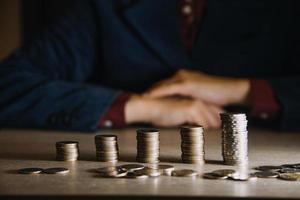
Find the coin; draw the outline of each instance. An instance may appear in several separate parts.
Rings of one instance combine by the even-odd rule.
[[[216,179],[214,180],[219,179],[221,180],[222,179],[227,179],[227,176],[220,176],[216,174],[212,173],[205,173],[201,176],[206,179]]]
[[[255,172],[254,174],[256,177],[263,178],[273,178],[278,177],[279,174],[275,172],[269,171],[263,171],[259,172]]]
[[[294,168],[295,164],[284,164],[280,166],[283,168]]]
[[[238,181],[248,181],[257,180],[257,177],[251,174],[242,174],[236,173],[227,178],[231,179],[229,180]]]
[[[232,165],[247,165],[248,163],[248,143],[247,122],[247,118],[245,114],[241,113],[221,113],[220,117],[222,121],[222,153],[223,159],[225,164]]]
[[[171,175],[173,176],[182,177],[194,177],[198,175],[197,171],[192,170],[188,169],[182,169],[180,170],[176,170],[172,171]]]
[[[294,164],[293,167],[293,168],[297,168],[300,169],[300,163],[296,163],[298,164]]]
[[[79,154],[79,143],[76,141],[58,141],[60,142],[56,142],[56,160],[61,161],[74,161],[78,160]]]
[[[283,174],[279,174],[279,178],[284,180],[293,181],[300,181],[300,173],[281,173]]]
[[[117,139],[118,141],[118,139],[116,135],[107,135],[99,134],[95,136],[96,155],[96,157],[97,161],[106,162],[110,162],[114,163],[118,161],[119,157],[119,151]]]
[[[204,158],[205,154],[204,149],[204,130],[202,126],[199,126],[192,125],[188,126],[183,126],[180,128],[181,142],[181,148],[182,156],[181,154],[182,161],[183,163],[198,164],[203,164],[204,162]]]
[[[282,173],[300,173],[300,169],[298,168],[283,168],[279,171]]]
[[[219,169],[221,170],[216,170],[212,172],[212,173],[221,177],[228,177],[234,174],[235,172],[236,174],[236,171],[231,169]]]
[[[128,171],[132,171],[139,170],[144,168],[144,166],[139,164],[125,164],[127,165],[123,165],[120,167]]]
[[[268,171],[277,172],[281,170],[282,168],[282,166],[278,166],[268,165],[263,165],[265,166],[260,166],[255,168],[256,170],[263,171]]]
[[[158,163],[159,161],[160,148],[159,147],[159,130],[155,129],[150,129],[142,128],[144,129],[140,129],[136,130],[137,134],[136,138],[137,140],[137,151],[136,160],[137,162],[146,163]]]
[[[23,169],[19,169],[18,172],[20,174],[38,174],[42,172],[44,170],[41,168],[21,168]]]
[[[49,174],[65,174],[69,172],[69,169],[65,168],[61,168],[60,167],[56,168],[48,168],[43,170],[44,173]]]
[[[99,173],[101,177],[110,178],[116,178],[123,177],[127,175],[128,171],[124,169],[120,166],[110,166],[108,167],[104,167],[96,169],[97,172]]]
[[[146,175],[150,177],[157,177],[161,175],[161,172],[159,170],[146,167],[147,168],[142,168],[144,169],[134,171],[133,173],[137,175]]]
[[[126,178],[140,179],[144,179],[150,177],[148,175],[144,174],[139,174],[132,172],[128,172],[128,175],[127,173]]]
[[[163,173],[162,174],[169,176],[171,176],[172,171],[175,170],[174,166],[170,165],[159,165],[157,166],[158,170],[159,170]]]

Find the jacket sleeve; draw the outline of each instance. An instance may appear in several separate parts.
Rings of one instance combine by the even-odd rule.
[[[44,128],[53,129],[87,131],[92,131],[96,129],[100,118],[118,95],[119,91],[100,86],[91,85],[83,83],[88,79],[92,72],[97,55],[97,36],[99,32],[94,9],[93,1],[78,1],[73,10],[57,24],[43,32],[41,36],[30,44],[16,51],[8,58],[0,64],[0,127],[9,127]]]

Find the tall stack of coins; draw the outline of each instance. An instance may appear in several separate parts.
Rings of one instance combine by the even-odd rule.
[[[115,135],[96,135],[95,138],[96,154],[96,158],[98,161],[107,162],[117,162],[119,157],[118,146],[117,140],[117,136]]]
[[[137,137],[137,156],[136,158],[137,162],[148,163],[158,163],[159,161],[159,131],[156,129],[138,129],[136,139]]]
[[[63,161],[75,161],[78,159],[79,155],[79,143],[74,141],[59,141],[61,142],[56,142],[56,160]]]
[[[241,114],[224,113],[220,115],[222,122],[222,153],[224,161],[225,164],[232,165],[248,165],[248,140],[247,123],[247,119],[245,114],[239,113]]]
[[[180,131],[181,137],[181,145],[182,155],[181,155],[183,163],[202,164],[204,163],[204,154],[205,156],[204,147],[204,131],[203,127],[199,126],[182,126]]]

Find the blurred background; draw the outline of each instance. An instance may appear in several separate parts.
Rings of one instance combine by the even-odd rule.
[[[23,43],[25,43],[29,41],[37,35],[45,26],[50,25],[60,16],[67,10],[72,1],[70,0],[7,0],[0,0],[0,61]]]

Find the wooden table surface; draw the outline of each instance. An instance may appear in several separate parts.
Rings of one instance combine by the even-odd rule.
[[[107,164],[95,161],[94,133],[71,133],[52,131],[8,130],[0,130],[0,199],[6,198],[10,199],[31,198],[68,198],[77,199],[81,198],[114,199],[158,199],[197,198],[201,199],[220,198],[241,198],[300,199],[300,182],[292,182],[276,179],[259,179],[255,181],[243,182],[238,182],[226,180],[205,180],[200,177],[194,178],[183,178],[162,176],[158,178],[150,178],[142,180],[134,179],[110,179],[97,177],[93,170]],[[257,130],[249,130],[249,154],[251,167],[262,165],[278,165],[292,163],[300,163],[300,134],[294,133],[280,133]],[[161,162],[173,165],[178,169],[188,168],[197,170],[201,173],[217,169],[234,168],[221,163],[220,131],[206,132],[205,137],[206,146],[205,147],[207,163],[203,166],[180,163],[180,137],[178,129],[166,129],[161,131],[161,154],[160,158]],[[101,133],[113,133],[118,135],[120,154],[120,164],[134,162],[136,153],[135,129],[125,129],[123,130],[105,131]],[[61,140],[74,140],[79,141],[81,157],[78,162],[67,162],[55,161],[55,142]],[[66,167],[70,169],[70,173],[66,175],[49,175],[45,174],[33,175],[25,175],[17,174],[16,170],[27,167]]]

